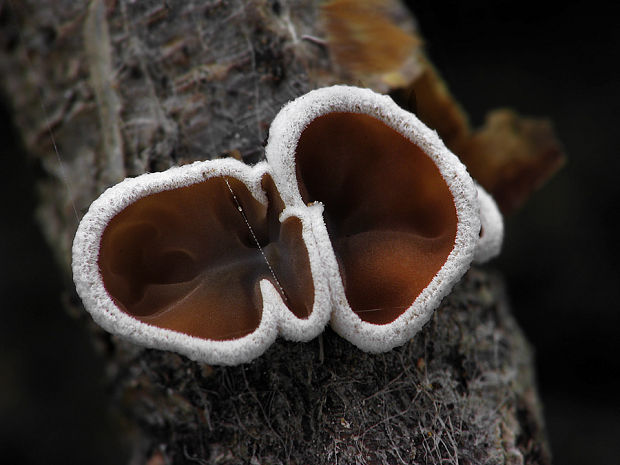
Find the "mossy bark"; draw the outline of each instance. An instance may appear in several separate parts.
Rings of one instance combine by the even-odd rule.
[[[278,340],[264,355],[250,364],[229,368],[203,366],[175,354],[139,348],[103,333],[79,312],[108,361],[112,401],[121,406],[137,433],[132,463],[283,463],[315,464],[456,463],[550,463],[533,373],[532,352],[509,310],[501,278],[483,269],[473,268],[445,301],[430,322],[411,342],[386,354],[372,355],[361,352],[328,329],[321,337],[305,345]],[[325,45],[318,1],[139,1],[16,1],[2,6],[0,26],[2,89],[13,108],[16,122],[28,150],[42,165],[47,177],[40,181],[39,221],[66,277],[70,272],[70,247],[79,217],[101,190],[125,177],[202,159],[234,155],[250,163],[261,159],[270,122],[283,103],[324,83],[342,81]],[[398,18],[408,16],[403,8]]]

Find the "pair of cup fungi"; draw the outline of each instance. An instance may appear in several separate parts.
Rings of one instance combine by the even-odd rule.
[[[321,333],[328,322],[337,333],[364,351],[383,352],[407,342],[427,321],[436,307],[474,261],[483,262],[499,253],[503,232],[502,218],[493,199],[472,180],[461,161],[445,147],[437,134],[386,96],[355,87],[336,86],[313,91],[285,105],[271,125],[265,161],[251,167],[231,158],[206,161],[127,179],[106,191],[92,205],[80,224],[73,245],[73,274],[78,293],[95,321],[108,331],[145,346],[174,351],[209,364],[232,365],[247,362],[261,355],[279,335],[294,341],[309,341]]]

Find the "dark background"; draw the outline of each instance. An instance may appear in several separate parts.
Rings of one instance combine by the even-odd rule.
[[[477,127],[488,110],[508,106],[525,115],[551,118],[567,152],[568,164],[516,214],[508,219],[503,256],[490,265],[505,275],[515,314],[536,351],[537,371],[555,464],[611,464],[620,462],[620,400],[617,379],[620,367],[620,314],[618,305],[620,228],[616,220],[620,190],[619,95],[620,75],[614,64],[620,54],[620,39],[612,11],[595,2],[564,3],[552,8],[541,2],[516,3],[410,1],[426,41],[429,55]],[[68,316],[61,305],[71,284],[59,273],[33,219],[35,204],[34,179],[41,174],[35,164],[29,163],[12,128],[8,108],[0,104],[0,151],[3,175],[0,184],[3,218],[0,222],[0,313],[0,452],[3,463],[83,463],[96,464],[121,463],[126,459],[123,449],[124,433],[115,428],[117,417],[107,404],[103,368],[81,324]]]
[[[502,256],[490,265],[504,273],[515,314],[536,351],[537,372],[555,464],[620,464],[620,390],[617,377],[620,372],[620,306],[618,295],[620,284],[620,225],[616,218],[620,213],[620,143],[618,139],[620,119],[620,73],[615,62],[620,58],[620,34],[612,9],[601,2],[494,2],[438,2],[428,0],[411,2],[430,56],[475,126],[481,125],[488,110],[499,107],[511,107],[524,115],[551,118],[568,157],[566,166],[515,215],[507,219],[506,239]]]

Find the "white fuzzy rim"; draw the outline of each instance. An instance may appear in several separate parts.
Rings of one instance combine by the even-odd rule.
[[[212,364],[233,365],[249,361],[261,355],[274,341],[279,333],[286,338],[299,341],[312,339],[322,331],[329,318],[329,298],[328,287],[322,274],[320,259],[312,236],[318,214],[314,210],[286,209],[280,217],[297,216],[302,222],[302,236],[307,248],[315,291],[313,311],[307,319],[297,318],[284,304],[278,293],[268,280],[261,280],[260,287],[263,299],[262,317],[259,326],[251,333],[238,339],[221,341],[204,339],[151,325],[140,321],[119,309],[105,289],[98,265],[100,243],[105,229],[114,216],[139,199],[155,193],[189,186],[217,176],[228,176],[242,181],[256,199],[264,205],[268,201],[261,187],[261,178],[270,168],[264,163],[251,167],[232,159],[201,162],[128,179],[105,191],[91,206],[79,225],[73,244],[73,274],[77,291],[94,320],[106,330],[143,346],[179,352],[192,359]]]
[[[474,262],[479,263],[483,263],[493,258],[499,254],[502,245],[504,232],[503,218],[495,201],[480,185],[476,184],[480,209],[481,229],[479,238],[474,257]]]
[[[313,91],[288,104],[279,112],[271,126],[266,156],[274,175],[274,180],[285,202],[292,205],[303,205],[296,176],[295,157],[298,142],[304,129],[316,118],[332,112],[347,112],[365,114],[378,119],[417,145],[437,166],[453,197],[457,214],[457,228],[455,244],[445,263],[427,286],[403,314],[389,324],[374,324],[363,321],[350,307],[346,298],[335,255],[325,225],[315,230],[316,240],[330,285],[334,310],[332,314],[331,324],[335,331],[361,349],[370,352],[385,351],[407,342],[428,320],[443,298],[468,269],[474,256],[480,228],[479,208],[476,188],[464,165],[445,146],[436,133],[428,128],[413,115],[397,106],[390,97],[378,94],[370,90],[346,86],[334,86]]]

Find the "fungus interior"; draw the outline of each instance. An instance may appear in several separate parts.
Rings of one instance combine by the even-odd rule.
[[[125,312],[143,322],[206,339],[219,340],[236,339],[251,333],[259,326],[262,312],[262,302],[259,281],[267,278],[279,292],[288,308],[299,318],[308,318],[313,308],[314,288],[306,247],[301,235],[301,221],[294,216],[280,223],[278,217],[284,206],[270,176],[265,174],[261,182],[269,200],[266,206],[256,200],[242,182],[230,176],[213,177],[192,185],[148,195],[131,204],[112,219],[102,235],[98,263],[106,290],[118,306]]]
[[[304,130],[297,145],[296,156],[297,177],[302,197],[306,202],[319,201],[324,203],[326,224],[339,265],[347,299],[352,309],[365,321],[376,324],[391,323],[409,307],[441,268],[454,247],[457,228],[457,215],[453,197],[437,166],[423,150],[401,134],[372,116],[346,112],[334,112],[316,118]]]

